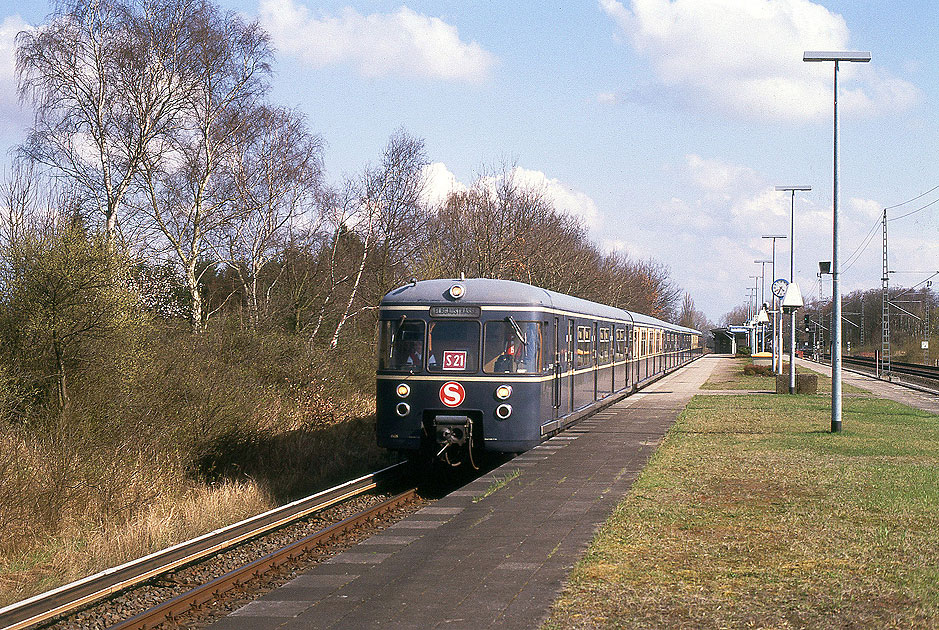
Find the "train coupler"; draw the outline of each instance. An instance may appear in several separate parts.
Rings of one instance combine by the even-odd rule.
[[[470,440],[472,435],[472,422],[470,418],[466,416],[450,415],[439,415],[434,418],[434,425],[436,441],[438,445],[443,447],[453,445],[458,446],[462,446]]]

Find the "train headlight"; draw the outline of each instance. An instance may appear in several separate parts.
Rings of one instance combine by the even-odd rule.
[[[504,420],[511,416],[512,412],[512,406],[508,404],[501,404],[496,408],[495,413],[499,419]]]
[[[407,403],[401,402],[396,407],[396,413],[401,417],[406,417],[410,411],[410,407]]]
[[[458,284],[456,284],[450,287],[449,292],[450,297],[454,299],[459,299],[463,297],[465,293],[465,286]]]
[[[404,383],[400,383],[402,384],[397,385],[396,391],[397,395],[401,398],[406,398],[410,393],[410,386]]]
[[[500,400],[504,400],[508,399],[511,395],[513,391],[511,385],[500,385],[495,392],[496,397]]]

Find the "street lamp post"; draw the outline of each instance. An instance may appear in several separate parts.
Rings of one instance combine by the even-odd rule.
[[[804,185],[797,186],[775,186],[776,191],[791,191],[791,209],[790,242],[790,272],[789,279],[790,285],[795,282],[794,275],[794,197],[796,191],[810,191],[812,186]],[[794,393],[795,387],[795,370],[794,366],[795,350],[795,322],[796,314],[795,310],[791,310],[790,313],[790,380],[790,393]]]
[[[756,324],[757,314],[760,308],[760,302],[759,304],[760,295],[759,282],[762,276],[756,275],[752,275],[748,277],[754,281],[753,294],[753,300],[754,304],[753,313],[751,321],[754,323],[753,332],[753,342],[751,346],[751,355],[759,351],[759,340],[760,336],[759,331],[759,326]]]
[[[778,375],[782,375],[782,338],[780,329],[777,318],[779,314],[778,300],[774,295],[773,324],[773,371]],[[785,239],[786,235],[763,235],[762,238],[768,239],[772,239],[772,258],[771,275],[774,282],[777,279],[775,273],[775,245],[776,239]]]
[[[832,299],[833,303],[832,324],[832,393],[831,432],[837,433],[842,431],[842,348],[840,269],[839,251],[840,247],[839,220],[839,147],[838,90],[839,62],[868,62],[872,59],[870,52],[851,51],[804,51],[803,62],[834,62],[833,137],[833,232],[832,265]]]
[[[766,304],[765,299],[765,264],[773,262],[770,260],[754,260],[755,263],[761,264],[761,274],[760,303],[764,313]],[[768,321],[768,317],[762,322],[762,342],[761,351],[765,351],[765,334],[766,330],[765,325]]]
[[[803,306],[803,302],[800,289],[796,283],[789,283],[784,297],[782,303],[782,309],[786,312],[791,313],[794,321],[794,312]],[[793,324],[790,330],[790,354],[789,377],[789,393],[793,395],[796,391],[795,378],[795,367],[794,360],[796,340],[795,339],[795,328]]]

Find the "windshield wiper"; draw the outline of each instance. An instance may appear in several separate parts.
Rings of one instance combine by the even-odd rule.
[[[395,329],[392,332],[389,345],[389,354],[388,356],[389,360],[393,358],[394,354],[395,343],[397,335],[401,328],[406,318],[406,315],[402,314]]]
[[[524,334],[518,324],[511,315],[507,318],[513,328],[515,333],[518,337],[522,344],[527,346],[527,341]]]

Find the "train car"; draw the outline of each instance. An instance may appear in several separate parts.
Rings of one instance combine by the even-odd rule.
[[[601,406],[608,404],[701,355],[700,332],[650,317],[513,281],[476,278],[455,280],[438,279],[412,283],[389,292],[381,301],[379,312],[379,352],[377,374],[377,437],[379,446],[411,454],[429,453],[453,465],[469,461],[477,451],[524,452]]]

